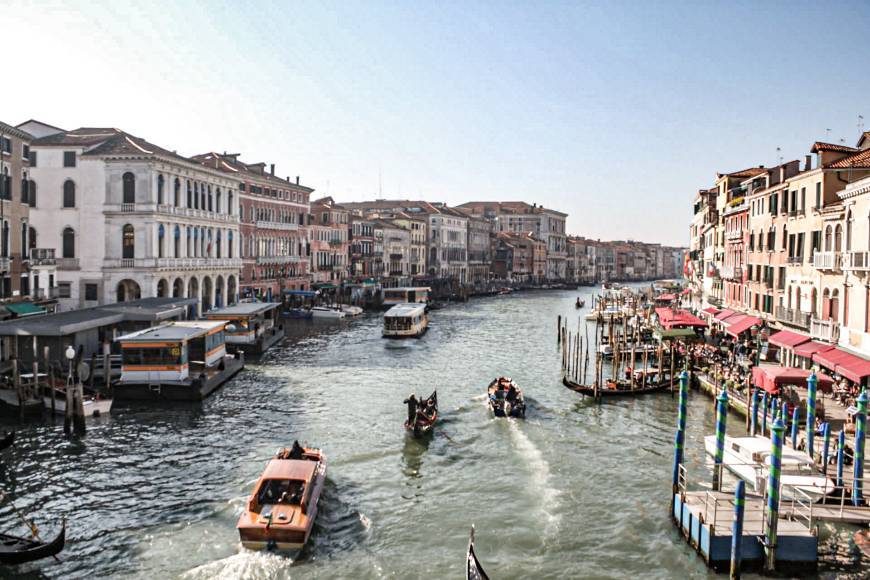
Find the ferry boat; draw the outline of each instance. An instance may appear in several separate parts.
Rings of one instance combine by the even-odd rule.
[[[383,336],[389,338],[420,337],[425,333],[428,327],[428,315],[426,312],[426,305],[417,303],[419,304],[401,304],[394,306],[384,314],[384,321]]]
[[[255,550],[297,551],[302,549],[309,538],[317,514],[318,502],[324,486],[326,471],[326,456],[318,449],[302,447],[295,441],[291,449],[281,449],[267,464],[255,487],[237,524],[241,542],[245,548]]]
[[[745,481],[756,493],[762,493],[766,487],[771,453],[771,439],[762,436],[748,437],[734,437],[726,436],[724,442],[723,464],[730,471]],[[807,455],[784,448],[782,452],[781,472],[782,492],[782,499],[794,499],[791,490],[797,489],[817,501],[834,490],[835,486],[831,479],[819,473],[816,463]],[[715,456],[716,446],[716,435],[707,435],[704,440],[706,453]]]
[[[523,392],[510,377],[498,377],[489,384],[487,390],[488,399],[487,400],[489,408],[495,417],[504,417],[525,418],[526,407]]]
[[[397,288],[384,288],[382,304],[384,308],[388,308],[402,304],[427,303],[429,300],[430,287],[399,287]]]
[[[248,302],[233,305],[209,311],[203,317],[208,320],[223,320],[228,322],[224,332],[228,352],[235,352],[242,350],[247,354],[261,355],[282,339],[284,335],[282,324],[277,323],[279,303],[263,302]]]
[[[310,309],[311,317],[317,319],[342,319],[347,315],[342,311],[335,308],[321,306],[315,306]]]
[[[196,321],[177,321],[127,334],[116,339],[120,344],[122,355],[122,366],[121,377],[113,388],[116,399],[159,400],[202,400],[244,367],[244,356],[240,354],[235,357],[227,356],[225,338],[226,320],[200,320]]]

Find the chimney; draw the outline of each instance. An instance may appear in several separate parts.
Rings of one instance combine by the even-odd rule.
[[[299,185],[300,183],[300,176],[297,175],[296,178],[296,185]]]
[[[812,169],[812,156],[810,155],[805,155],[805,165],[804,170],[808,171]]]
[[[274,164],[270,164],[270,172],[273,177],[275,174],[275,164],[273,163]]]

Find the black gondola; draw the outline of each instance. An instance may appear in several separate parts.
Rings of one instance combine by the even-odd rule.
[[[499,417],[525,418],[526,406],[523,393],[513,380],[508,377],[498,377],[491,382],[487,389],[488,401],[488,405],[494,416]]]
[[[63,550],[65,543],[65,519],[60,531],[54,539],[48,543],[32,538],[25,538],[7,534],[0,534],[0,564],[11,565],[24,563],[55,556]]]
[[[469,543],[467,553],[466,580],[489,580],[489,578],[478,560],[474,551],[474,527],[472,526],[470,534]]]
[[[621,381],[617,382],[613,381],[607,381],[599,390],[598,396],[603,397],[634,396],[652,393],[662,391],[669,388],[669,382],[665,381],[646,385],[645,387],[637,384],[632,388],[631,383]],[[583,395],[592,397],[595,393],[594,386],[580,384],[573,381],[567,377],[563,377],[563,385],[568,388]]]
[[[408,406],[408,418],[404,424],[405,428],[413,432],[414,436],[419,436],[427,434],[431,432],[438,417],[437,395],[437,391],[433,391],[429,398],[424,401],[418,399],[413,394],[403,402]]]
[[[12,431],[7,433],[7,434],[0,442],[0,451],[2,451],[14,444],[15,437],[15,433],[16,432]]]

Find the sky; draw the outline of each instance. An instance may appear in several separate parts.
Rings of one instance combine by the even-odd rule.
[[[870,34],[870,2],[603,2],[449,1],[147,2],[41,2],[1,0],[0,69],[8,82],[0,97],[0,120],[14,125],[32,117],[63,128],[114,126],[187,156],[213,150],[240,153],[242,161],[275,163],[278,174],[294,178],[339,202],[379,198],[412,198],[456,204],[473,200],[526,200],[568,213],[568,232],[596,239],[628,239],[686,245],[693,198],[698,189],[712,185],[716,173],[779,163],[778,146],[784,159],[803,159],[816,139],[855,145],[860,114],[870,123]]]

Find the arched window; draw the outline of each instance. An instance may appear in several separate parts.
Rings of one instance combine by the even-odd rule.
[[[200,187],[200,205],[199,207],[204,210],[206,209],[206,188],[205,184],[201,184]]]
[[[164,249],[165,229],[163,224],[160,224],[158,228],[158,257],[163,259],[164,255]]]
[[[834,244],[833,251],[837,252],[842,251],[842,226],[839,224],[837,224],[834,231]]]
[[[231,215],[233,212],[233,200],[234,194],[230,191],[228,191],[227,200],[227,208],[226,213]]]
[[[845,242],[846,244],[845,251],[851,251],[852,241],[853,219],[851,210],[847,213],[846,222],[846,238]]]
[[[222,197],[220,188],[216,188],[215,203],[215,207],[214,211],[218,213],[222,212],[221,211],[221,205]]]
[[[179,178],[175,178],[174,183],[174,206],[180,206],[180,195],[181,183]]]
[[[29,183],[29,191],[28,202],[30,207],[36,207],[37,199],[37,185],[35,181],[31,180]]]
[[[135,177],[132,172],[127,172],[122,175],[123,195],[122,203],[129,204],[135,203]]]
[[[162,174],[159,174],[157,181],[157,203],[162,205],[164,202],[164,178]]]
[[[193,201],[192,194],[193,196],[192,185],[189,179],[186,183],[187,195],[187,203],[186,207],[191,208],[193,207]]]
[[[208,191],[207,208],[209,212],[213,211],[213,199],[211,187],[209,184],[207,191]]]
[[[68,227],[63,230],[62,237],[62,258],[75,258],[75,233],[73,229]]]
[[[35,229],[31,226],[29,229],[29,249],[37,248],[37,233]]]
[[[193,208],[198,210],[199,206],[199,184],[196,182],[194,182],[193,189]]]
[[[830,252],[832,248],[832,229],[830,225],[825,228],[824,241],[824,252]]]
[[[75,194],[76,188],[75,183],[71,180],[65,180],[63,187],[63,208],[75,208]]]
[[[839,289],[834,289],[831,295],[830,304],[830,319],[835,323],[839,321]]]
[[[181,235],[180,228],[177,224],[174,229],[174,257],[177,258],[181,257]]]
[[[233,232],[229,231],[227,236],[228,242],[228,249],[227,253],[229,258],[233,258]]]
[[[216,235],[215,246],[215,254],[217,258],[222,258],[222,249],[221,230],[218,230]]]
[[[133,226],[130,224],[125,224],[122,229],[122,259],[133,259],[135,256],[135,234]]]

